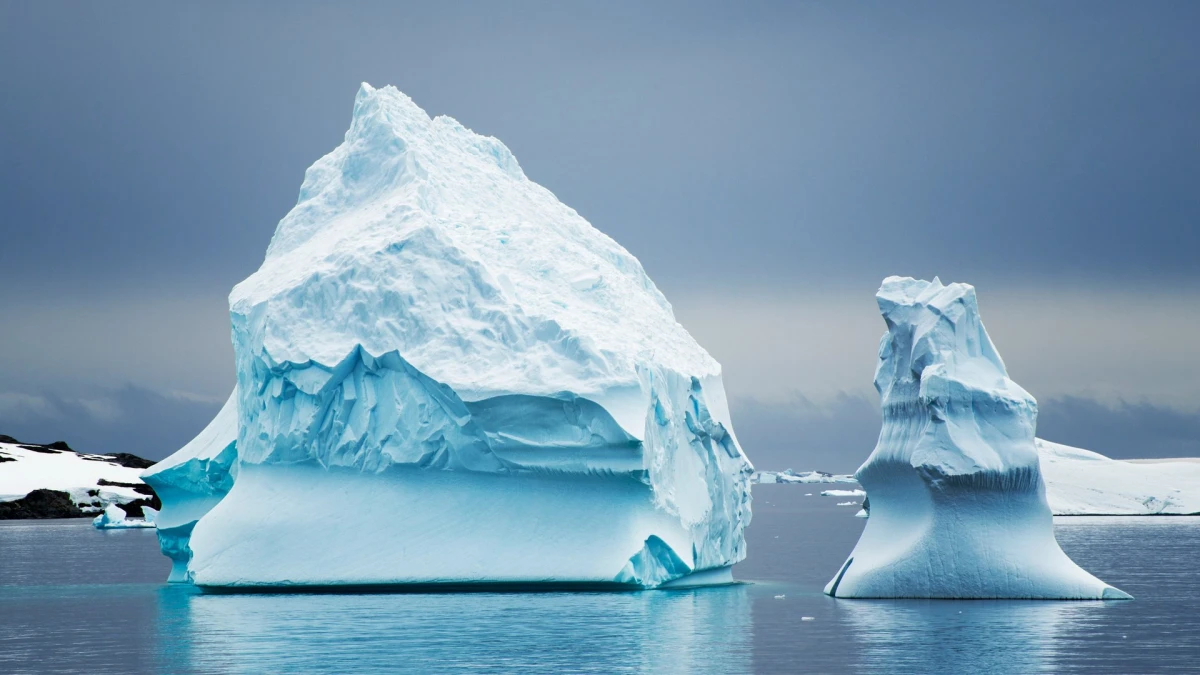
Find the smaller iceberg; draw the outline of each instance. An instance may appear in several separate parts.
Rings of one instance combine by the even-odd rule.
[[[874,385],[880,393],[883,423],[877,446],[855,475],[870,497],[870,516],[857,546],[824,591],[837,598],[1117,599],[1130,596],[1094,577],[1070,560],[1056,542],[1035,442],[1037,401],[1008,377],[1005,367],[982,323],[973,286],[891,277],[885,280],[876,297],[889,331],[882,337]]]
[[[109,505],[91,522],[96,529],[116,529],[149,528],[155,527],[154,520],[158,512],[149,507],[143,507],[144,519],[128,519],[125,510],[119,505],[115,503]]]

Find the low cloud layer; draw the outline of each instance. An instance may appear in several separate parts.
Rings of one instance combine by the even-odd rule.
[[[132,386],[114,390],[93,390],[81,395],[65,395],[58,393],[39,393],[0,392],[0,432],[26,442],[42,443],[63,440],[76,450],[95,453],[127,452],[150,459],[161,459],[180,448],[204,427],[218,411],[223,401],[164,394]]]

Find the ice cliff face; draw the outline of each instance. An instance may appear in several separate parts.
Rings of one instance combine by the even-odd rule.
[[[399,90],[362,85],[344,143],[308,169],[297,204],[279,224],[261,268],[233,290],[230,299],[238,382],[235,480],[229,493],[199,519],[187,542],[189,577],[206,585],[568,581],[660,586],[707,570],[723,570],[745,556],[743,530],[750,518],[749,465],[733,434],[718,365],[675,320],[670,306],[634,257],[525,175],[510,151],[496,139],[477,135],[448,117],[431,118]],[[213,474],[190,459],[181,483],[205,486]],[[335,516],[349,507],[359,522],[350,528]]]
[[[825,591],[834,597],[1005,598],[1091,599],[1129,597],[1073,564],[1055,541],[1034,439],[1037,411],[1036,400],[1012,380],[981,322],[973,286],[891,277],[885,280],[876,298],[888,329],[881,342],[875,384],[881,398],[883,425],[877,447],[856,474],[871,499],[870,519],[858,544]]]
[[[169,582],[187,582],[187,565],[192,555],[189,542],[192,531],[199,519],[216,505],[232,487],[237,471],[236,461],[237,455],[236,443],[238,427],[237,406],[238,393],[236,388],[216,416],[198,436],[174,454],[144,471],[141,476],[159,495],[164,507],[155,517],[161,551],[173,562]]]

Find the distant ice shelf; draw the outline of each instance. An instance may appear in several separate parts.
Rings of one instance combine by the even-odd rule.
[[[757,484],[803,484],[826,483],[858,483],[853,475],[840,475],[817,471],[797,473],[788,468],[781,472],[765,471],[754,472],[751,481]]]
[[[1054,516],[1071,516],[1075,515],[1104,516],[1200,515],[1200,458],[1175,458],[1128,460],[1113,459],[1092,451],[1036,439],[1036,445],[1048,503]],[[787,480],[756,480],[767,483],[854,482],[853,476],[828,476],[835,480],[813,481]],[[774,476],[774,472],[760,471],[755,476]],[[859,516],[868,517],[865,509]]]
[[[1094,452],[1037,439],[1036,443],[1043,475],[1047,484],[1047,498],[1054,515],[1181,515],[1200,514],[1200,459],[1116,460]]]

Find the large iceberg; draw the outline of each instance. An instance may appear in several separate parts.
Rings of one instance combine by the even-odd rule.
[[[1101,599],[1130,597],[1078,567],[1057,545],[1035,446],[1036,400],[1012,380],[982,324],[973,286],[891,277],[885,280],[876,297],[889,331],[881,339],[875,385],[880,394],[884,424],[876,448],[855,475],[870,496],[870,518],[855,549],[824,591],[838,598],[978,598]]]
[[[278,225],[260,270],[234,288],[230,298],[238,389],[212,427],[236,418],[236,441],[227,431],[189,445],[146,475],[164,501],[159,533],[180,574],[202,587],[560,582],[648,588],[728,581],[730,566],[745,557],[744,529],[750,519],[750,466],[733,433],[719,365],[675,319],[670,305],[632,255],[526,176],[509,150],[496,139],[475,134],[448,117],[431,118],[402,92],[362,85],[344,142],[308,169],[296,206]]]

